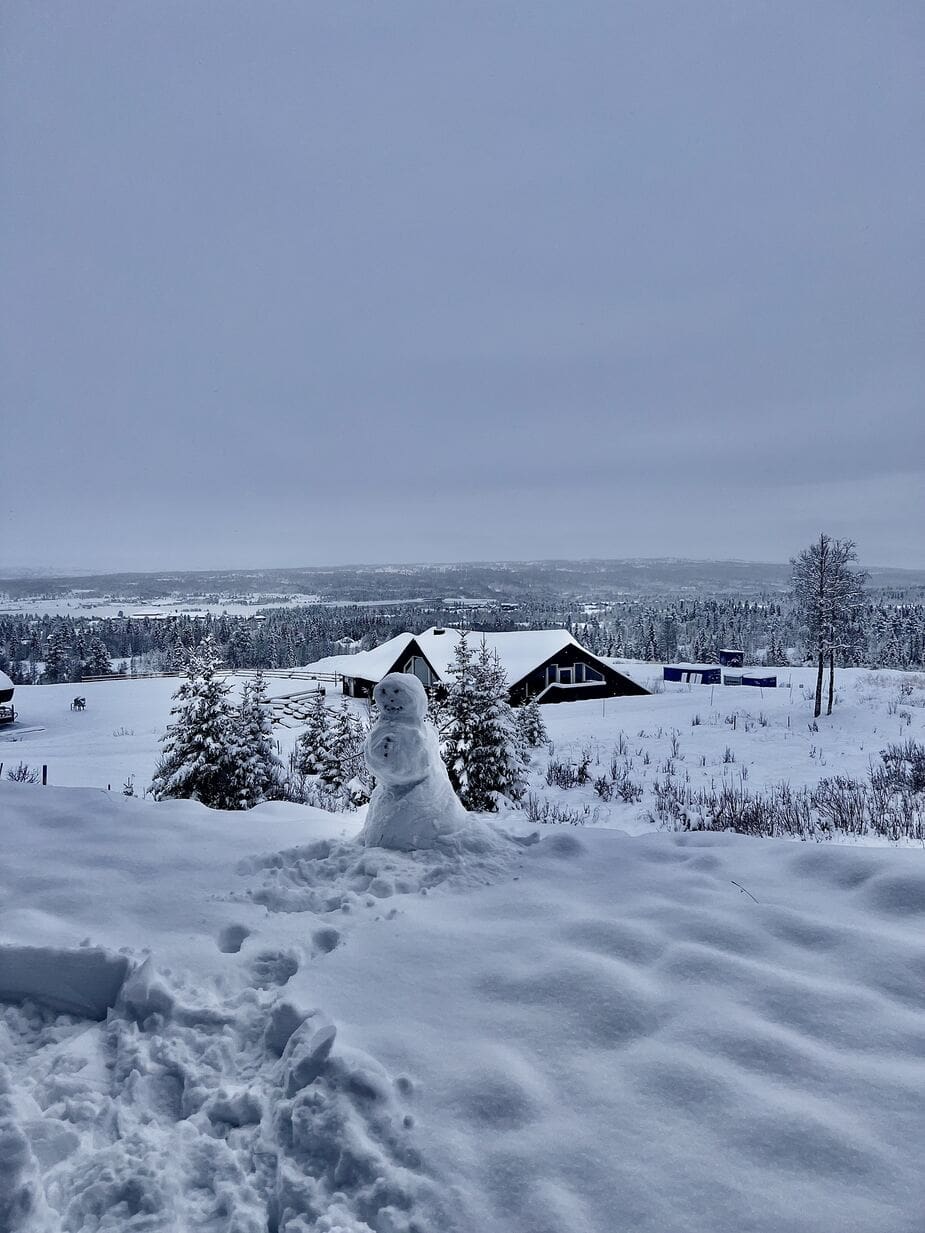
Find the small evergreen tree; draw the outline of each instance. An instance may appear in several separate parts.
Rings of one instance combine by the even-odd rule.
[[[497,655],[490,652],[484,637],[477,656],[473,656],[465,634],[459,637],[450,672],[455,678],[447,694],[447,709],[450,719],[443,755],[452,783],[465,807],[474,811],[496,811],[502,804],[520,801],[525,791],[525,759],[516,719],[508,701],[506,677]]]
[[[329,790],[341,790],[360,777],[365,769],[363,746],[366,734],[365,726],[349,709],[345,695],[340,708],[333,717],[320,771],[320,778]]]
[[[282,763],[275,753],[274,742],[264,679],[259,671],[255,677],[245,682],[235,735],[237,746],[235,791],[238,799],[238,809],[250,808],[262,800],[278,798],[281,792]]]
[[[180,798],[196,799],[213,809],[239,809],[239,778],[237,766],[240,726],[239,716],[228,700],[229,688],[217,676],[220,660],[211,637],[207,637],[188,659],[185,678],[174,695],[173,720],[162,739],[164,747],[150,789],[153,799]]]
[[[548,743],[548,735],[538,702],[533,698],[516,712],[517,728],[522,747],[527,750],[535,748]]]
[[[305,728],[297,740],[292,759],[292,769],[297,775],[306,776],[320,773],[325,763],[326,753],[330,738],[331,714],[326,706],[324,693],[319,689],[313,695]]]

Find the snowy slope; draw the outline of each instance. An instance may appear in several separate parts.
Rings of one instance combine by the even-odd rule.
[[[292,806],[265,806],[244,815],[214,813],[190,802],[153,804],[102,792],[0,784],[0,1002],[0,1058],[0,1229],[179,1229],[439,1233],[682,1233],[920,1233],[925,1202],[919,1147],[925,1124],[925,851],[759,842],[717,834],[625,836],[615,831],[548,828],[537,842],[475,831],[463,851],[410,856],[358,849],[348,838],[355,821]],[[76,986],[114,1009],[57,1015]],[[154,971],[122,975],[149,955]]]

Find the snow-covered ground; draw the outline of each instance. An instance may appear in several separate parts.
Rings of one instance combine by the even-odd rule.
[[[810,671],[793,668],[778,691],[676,686],[651,696],[544,707],[555,760],[591,760],[592,779],[617,758],[644,790],[640,802],[602,801],[591,784],[566,790],[546,783],[547,750],[537,751],[532,778],[536,795],[591,817],[597,826],[529,828],[522,813],[502,817],[435,852],[407,856],[357,846],[363,818],[277,803],[239,814],[210,811],[193,802],[128,800],[119,789],[130,774],[139,790],[150,780],[176,681],[159,679],[16,689],[19,723],[0,740],[0,1233],[96,1233],[100,1230],[367,1233],[922,1233],[925,1189],[920,1160],[925,1111],[925,849],[761,841],[727,834],[662,832],[647,818],[655,778],[671,773],[698,786],[736,775],[755,788],[786,778],[797,787],[840,772],[859,776],[889,741],[925,738],[925,680],[896,673],[842,672],[835,712],[811,730]],[[49,767],[50,787],[6,782],[6,769],[20,761]],[[304,681],[270,680],[277,695],[308,687]],[[277,728],[284,754],[299,729]],[[75,693],[87,696],[87,711],[69,711]]]
[[[920,1233],[925,1200],[919,1148],[925,1127],[925,851],[792,844],[713,834],[626,836],[612,830],[559,828],[476,831],[461,850],[408,856],[361,849],[351,841],[358,819],[277,804],[242,814],[214,813],[194,803],[129,800],[116,793],[0,783],[0,1229],[84,1233],[101,1229],[463,1233],[820,1233]]]
[[[815,677],[809,668],[780,669],[781,687],[771,691],[740,687],[666,685],[663,692],[648,696],[546,706],[542,711],[556,758],[576,763],[589,752],[591,780],[609,772],[613,758],[644,791],[639,802],[603,801],[592,785],[565,790],[546,784],[547,750],[536,753],[531,778],[533,792],[597,824],[637,833],[648,829],[654,781],[664,779],[668,762],[675,777],[697,789],[728,781],[757,789],[785,779],[796,788],[839,773],[864,778],[870,762],[891,742],[925,739],[925,678],[916,674],[849,669],[839,672],[837,699],[832,717],[822,716],[813,731],[811,697]],[[0,763],[48,766],[49,783],[60,786],[112,787],[115,792],[133,774],[138,792],[150,782],[177,682],[171,679],[125,680],[110,682],[17,687],[15,698],[20,722],[12,728],[0,729]],[[313,682],[270,677],[267,682],[270,696],[278,699],[313,689]],[[284,757],[298,735],[300,724],[280,708],[276,731]],[[650,685],[657,679],[654,665],[621,663],[621,669]],[[70,701],[78,692],[88,700],[85,712],[71,712]],[[328,684],[329,705],[340,705],[340,693]],[[350,701],[357,713],[366,716],[366,703]]]

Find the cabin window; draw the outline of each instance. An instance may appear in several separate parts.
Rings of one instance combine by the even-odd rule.
[[[603,682],[604,680],[603,674],[592,668],[588,665],[581,665],[584,671],[585,680],[588,682]]]
[[[572,671],[571,667],[564,667],[559,670],[559,683],[563,685],[572,685]]]
[[[558,666],[555,664],[547,665],[546,674],[547,685],[552,684],[556,682],[558,678]]]
[[[426,686],[430,686],[433,682],[432,675],[427,663],[421,656],[412,656],[405,664],[402,670],[407,673],[414,675]]]
[[[574,680],[576,684],[580,684],[584,682],[585,676],[585,665],[579,662],[574,665]]]

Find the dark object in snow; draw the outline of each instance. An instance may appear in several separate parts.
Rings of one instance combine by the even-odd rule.
[[[721,667],[734,667],[741,668],[744,664],[744,651],[740,649],[734,649],[724,648],[719,650],[719,662]]]
[[[760,675],[753,673],[742,673],[741,685],[762,688],[776,688],[777,682],[777,678],[776,674],[766,675]]]
[[[86,698],[82,696],[73,697],[70,707],[71,711],[82,711],[86,709]]]
[[[721,683],[721,671],[718,666],[681,664],[679,665],[663,665],[663,679],[667,682],[713,685]]]

